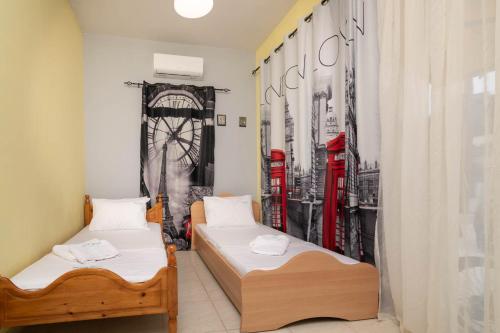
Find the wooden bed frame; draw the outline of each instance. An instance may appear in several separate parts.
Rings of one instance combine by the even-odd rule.
[[[309,318],[322,317],[331,317],[352,320],[377,318],[378,306],[379,278],[377,268],[365,263],[350,265],[343,264],[334,257],[319,251],[312,251],[299,254],[278,269],[272,270],[254,270],[243,276],[223,257],[219,251],[200,234],[196,234],[196,225],[206,223],[203,202],[198,200],[191,207],[192,231],[192,250],[196,250],[240,313],[241,317],[240,331],[245,332],[252,332],[274,330],[293,322]],[[260,222],[260,204],[253,202],[254,219]]]
[[[17,288],[8,278],[0,276],[0,327],[12,327],[39,324],[66,322],[105,318],[168,313],[168,333],[176,333],[178,308],[177,303],[177,269],[175,253],[176,249],[174,245],[169,245],[167,249],[168,255],[168,265],[157,272],[153,278],[143,283],[130,283],[111,271],[104,269],[84,268],[71,271],[61,276],[47,287],[36,291],[28,291]],[[161,201],[157,201],[156,205],[147,211],[147,221],[162,224],[162,212]],[[84,208],[84,225],[90,224],[93,211],[89,196],[86,194]]]

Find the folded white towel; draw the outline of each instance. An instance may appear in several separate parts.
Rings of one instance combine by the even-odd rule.
[[[284,235],[275,235],[270,234],[266,235],[261,235],[256,237],[250,244],[251,251],[258,254],[277,256],[283,255],[286,251],[289,245],[290,241],[288,237]]]
[[[71,253],[69,245],[55,245],[52,249],[53,254],[62,258],[69,261],[73,261],[76,262],[76,260],[75,256]]]
[[[80,263],[83,263],[96,261],[109,259],[115,257],[119,254],[118,250],[106,240],[93,239],[79,244],[57,245],[53,247],[52,252],[56,255],[64,259],[71,261],[76,261]]]

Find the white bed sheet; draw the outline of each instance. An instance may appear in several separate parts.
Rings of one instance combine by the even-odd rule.
[[[162,238],[160,225],[155,223],[148,223],[149,230],[91,231],[86,227],[64,244],[80,243],[95,238],[107,240],[121,252],[117,257],[88,264],[81,264],[63,259],[51,253],[46,255],[11,279],[17,287],[27,290],[35,290],[45,288],[62,275],[77,268],[100,268],[110,270],[129,282],[134,283],[144,282],[154,277],[159,270],[167,265],[167,257]]]
[[[250,227],[232,227],[210,228],[205,224],[200,224],[196,226],[196,231],[200,234],[219,250],[219,251],[228,261],[242,276],[254,270],[272,270],[280,267],[297,255],[309,251],[321,251],[334,257],[344,264],[356,264],[360,262],[353,259],[302,240],[260,224]],[[270,256],[253,253],[249,247],[249,243],[258,236],[263,234],[286,235],[290,240],[290,244],[286,252],[283,256]]]

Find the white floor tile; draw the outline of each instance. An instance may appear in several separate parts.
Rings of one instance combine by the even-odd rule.
[[[218,286],[208,291],[209,297],[210,299],[214,300],[218,300],[222,299],[225,300],[230,301],[228,297],[225,293],[223,289]]]
[[[179,304],[178,327],[178,333],[206,333],[211,332],[224,331],[225,328],[214,307],[211,301],[207,300],[208,301],[196,302],[187,302]]]
[[[394,322],[387,320],[382,320],[382,321],[375,319],[371,319],[373,320],[369,320],[357,321],[349,322],[348,325],[354,329],[358,333],[370,332],[371,333],[400,333],[399,327]]]
[[[218,283],[215,279],[210,272],[199,272],[197,271],[198,278],[199,278],[202,284],[208,293],[209,292],[214,291],[221,290],[221,289]]]
[[[186,302],[199,301],[208,301],[208,295],[205,289],[199,280],[197,278],[192,280],[184,280],[178,279],[178,300],[179,304]]]
[[[218,299],[212,299],[212,302],[214,305],[218,314],[222,321],[226,329],[240,329],[240,315],[238,311],[230,301],[226,298],[220,298]]]

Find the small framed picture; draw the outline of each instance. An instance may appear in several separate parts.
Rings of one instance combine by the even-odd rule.
[[[217,114],[217,126],[226,126],[226,115],[224,114]]]
[[[239,127],[246,127],[247,119],[247,117],[239,117]]]

